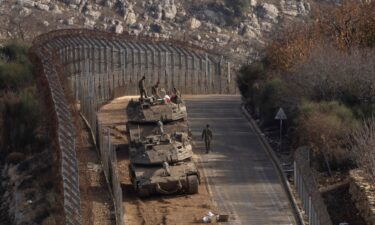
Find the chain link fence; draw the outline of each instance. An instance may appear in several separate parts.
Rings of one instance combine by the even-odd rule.
[[[302,207],[308,219],[308,225],[333,225],[323,199],[319,191],[317,183],[313,172],[310,166],[310,148],[299,148],[296,152],[294,158],[295,158],[294,165],[294,184],[296,188],[298,194],[301,200]]]

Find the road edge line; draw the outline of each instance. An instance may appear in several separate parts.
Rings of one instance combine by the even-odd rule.
[[[282,169],[282,167],[279,160],[271,147],[268,142],[265,138],[260,129],[253,119],[249,114],[244,105],[242,103],[241,108],[241,110],[255,132],[257,137],[260,141],[266,151],[266,153],[270,156],[272,163],[276,169],[284,190],[289,200],[291,207],[292,208],[297,225],[305,225],[303,218],[302,213],[297,205],[297,202],[295,197],[293,194],[291,187],[288,182],[285,174]]]
[[[207,174],[204,167],[202,157],[198,154],[195,153],[193,154],[197,156],[196,159],[196,163],[200,164],[202,173],[204,177],[205,182],[205,186],[207,191],[211,198],[210,199],[211,202],[213,203],[214,207],[218,208],[218,204],[216,202],[213,198],[212,190],[211,189],[207,176]],[[194,149],[196,145],[194,140],[193,143]]]

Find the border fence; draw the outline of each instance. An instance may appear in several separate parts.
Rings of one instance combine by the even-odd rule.
[[[294,184],[301,201],[302,206],[308,219],[309,225],[332,225],[332,222],[328,213],[326,206],[322,197],[319,191],[317,183],[313,172],[310,167],[310,149],[307,147],[303,147],[296,150],[294,158],[295,158],[294,165]]]
[[[177,87],[184,94],[238,94],[234,75],[231,75],[232,65],[223,58],[199,47],[171,40],[160,40],[122,35],[116,35],[104,32],[80,29],[72,30],[58,30],[40,36],[35,39],[31,50],[40,58],[43,75],[47,80],[58,125],[58,143],[60,151],[63,186],[65,223],[71,225],[81,225],[80,199],[77,160],[75,155],[74,130],[70,108],[65,94],[71,94],[79,106],[81,114],[89,125],[99,151],[104,172],[113,200],[117,225],[123,224],[122,192],[119,180],[115,146],[111,144],[110,134],[97,123],[96,113],[100,106],[117,96],[138,94],[137,82],[142,76],[146,76],[146,88],[159,81],[161,86],[168,90]],[[63,85],[68,80],[68,88]]]

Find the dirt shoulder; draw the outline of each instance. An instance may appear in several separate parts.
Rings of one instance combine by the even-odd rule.
[[[133,97],[122,97],[114,100],[102,107],[98,114],[98,120],[106,127],[111,128],[113,143],[122,144],[117,153],[118,165],[123,193],[123,201],[125,220],[125,224],[132,225],[140,225],[147,224],[151,225],[160,224],[166,225],[179,224],[183,225],[200,223],[202,217],[209,211],[217,211],[212,201],[205,182],[205,178],[201,166],[198,161],[199,155],[195,155],[194,158],[201,173],[201,183],[199,187],[199,193],[194,195],[155,196],[146,199],[142,199],[137,196],[129,179],[128,170],[129,161],[126,136],[124,129],[126,122],[126,115],[125,111],[128,101]]]
[[[114,224],[114,219],[111,213],[113,209],[113,205],[103,172],[102,172],[100,160],[96,151],[95,147],[88,129],[80,117],[79,123],[81,130],[76,140],[77,146],[77,153],[80,184],[81,209],[83,225],[110,225]]]

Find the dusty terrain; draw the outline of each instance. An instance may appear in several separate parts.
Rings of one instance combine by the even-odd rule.
[[[111,210],[113,210],[111,197],[108,191],[104,175],[101,169],[101,164],[94,144],[92,140],[90,132],[81,119],[79,122],[81,132],[76,141],[77,145],[77,152],[80,186],[81,208],[83,225],[110,225],[114,223],[113,215],[111,215]]]
[[[160,224],[167,225],[179,224],[183,225],[200,223],[202,217],[208,213],[208,211],[217,212],[216,208],[212,202],[201,166],[198,161],[200,156],[196,154],[194,158],[200,171],[202,176],[198,194],[192,195],[155,196],[145,199],[138,198],[134,190],[128,177],[128,153],[126,145],[122,145],[118,150],[117,156],[121,182],[123,192],[125,224],[132,225],[139,225],[144,224],[153,225]],[[127,104],[131,97],[122,97],[112,101],[108,104],[102,107],[98,114],[98,120],[106,127],[111,128],[111,131],[113,143],[122,144],[127,144],[127,139],[123,130],[126,119],[126,115],[125,111]]]

